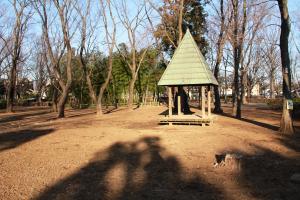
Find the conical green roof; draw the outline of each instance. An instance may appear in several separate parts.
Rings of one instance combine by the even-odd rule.
[[[163,86],[180,85],[218,85],[218,83],[211,71],[209,67],[192,36],[189,30],[187,31],[175,52],[171,60],[163,74],[158,84]]]

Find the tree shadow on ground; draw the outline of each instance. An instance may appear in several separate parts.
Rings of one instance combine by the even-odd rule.
[[[300,152],[300,127],[298,126],[294,126],[295,132],[295,134],[291,135],[285,135],[281,138],[278,139],[280,142],[288,148],[293,150],[297,152]]]
[[[42,111],[27,113],[29,112],[25,113],[20,113],[16,114],[12,113],[11,115],[7,116],[1,117],[0,121],[0,125],[2,123],[7,123],[11,122],[18,121],[22,120],[26,118],[37,117],[41,115],[48,114],[50,113],[50,110],[42,110]]]
[[[26,129],[24,130],[13,131],[2,133],[0,133],[0,152],[6,150],[11,149],[23,144],[31,141],[45,135],[49,134],[55,130],[53,129]]]
[[[299,173],[300,165],[300,158],[294,158],[279,154],[279,153],[264,147],[257,146],[255,147],[261,151],[258,155],[247,155],[242,159],[241,166],[241,170],[238,176],[238,180],[239,184],[244,190],[249,192],[249,195],[257,199],[272,200],[276,199],[287,200],[300,200],[300,195],[299,184],[290,182],[290,177],[295,173]]]
[[[247,118],[244,118],[238,119],[230,114],[226,113],[221,113],[223,114],[219,114],[219,115],[235,119],[243,121],[249,123],[265,128],[275,131],[277,131],[280,129],[278,128],[280,127],[276,126],[262,122],[261,122]]]
[[[104,114],[108,114],[121,111],[129,109],[126,107],[116,107],[118,108],[114,107],[112,108],[110,108],[104,109]]]
[[[299,200],[300,196],[299,183],[295,183],[290,180],[290,177],[295,173],[300,173],[300,137],[299,136],[287,137],[282,137],[278,139],[279,143],[288,148],[289,152],[283,151],[279,151],[278,149],[256,144],[249,144],[255,149],[255,153],[245,153],[244,149],[232,149],[224,151],[222,155],[228,153],[242,156],[237,160],[239,161],[235,169],[232,172],[232,165],[223,166],[225,170],[229,171],[228,176],[233,176],[236,181],[236,183],[239,187],[239,191],[247,195],[249,199],[274,200],[274,199],[283,200]]]
[[[168,109],[164,111],[160,113],[159,114],[159,115],[168,116],[169,114],[169,110]],[[174,108],[172,111],[173,116],[174,115],[178,115],[178,114],[177,110],[176,112]],[[192,112],[192,111],[188,113],[184,113],[184,115],[192,115],[196,112]]]
[[[199,176],[191,172],[189,177],[183,175],[183,168],[177,159],[166,151],[160,144],[160,138],[156,137],[146,137],[134,142],[119,142],[112,145],[103,152],[97,153],[93,159],[88,164],[72,175],[58,182],[54,185],[46,190],[36,198],[41,200],[48,199],[105,199],[109,200],[138,199],[160,200],[175,199],[185,200],[202,199],[208,200],[211,199],[222,199],[222,194],[217,188],[201,179]]]

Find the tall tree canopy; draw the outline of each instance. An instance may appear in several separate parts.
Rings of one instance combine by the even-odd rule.
[[[180,16],[180,0],[170,1],[164,0],[162,5],[158,10],[160,14],[161,18],[161,23],[158,24],[155,33],[155,37],[159,38],[161,41],[162,50],[171,56],[174,52],[179,42],[178,20]],[[185,0],[183,4],[182,29],[184,33],[189,29],[200,49],[204,56],[207,53],[208,44],[204,36],[207,31],[206,20],[207,15],[204,9],[205,2],[201,0]]]

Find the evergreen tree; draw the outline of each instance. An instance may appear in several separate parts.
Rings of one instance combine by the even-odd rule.
[[[170,1],[164,0],[162,5],[159,9],[161,16],[161,23],[159,23],[155,32],[155,37],[161,40],[162,50],[168,54],[168,55],[172,56],[176,48],[177,42],[179,38],[178,30],[178,26],[179,8],[180,0]],[[189,29],[203,55],[207,53],[208,44],[204,36],[207,31],[206,20],[207,13],[206,15],[203,5],[204,6],[205,2],[201,0],[184,0],[183,16],[183,20],[182,27],[184,34],[188,28]]]

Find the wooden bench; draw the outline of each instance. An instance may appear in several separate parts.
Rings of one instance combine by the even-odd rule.
[[[202,118],[202,117],[195,115],[183,115],[181,116],[176,115],[169,117],[165,117],[161,119],[159,124],[167,124],[171,125],[175,124],[180,125],[197,125],[208,126],[214,122],[213,117]]]

